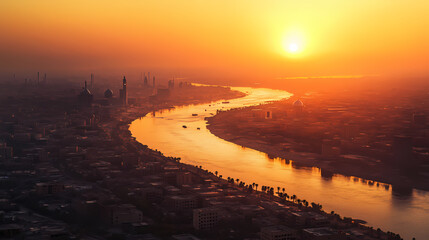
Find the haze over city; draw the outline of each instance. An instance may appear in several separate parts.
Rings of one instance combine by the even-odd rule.
[[[176,1],[76,1],[72,2],[5,0],[1,3],[0,25],[2,36],[0,44],[1,73],[28,73],[42,70],[56,75],[85,73],[89,71],[104,73],[139,73],[142,68],[178,76],[207,81],[224,81],[245,83],[249,81],[262,82],[284,77],[351,76],[428,76],[427,60],[429,35],[427,30],[429,3],[423,0],[403,1],[344,1],[338,0],[316,1],[217,1],[213,2],[199,1],[180,2]]]
[[[429,63],[429,1],[370,0],[352,1],[331,0],[273,1],[235,0],[223,1],[162,1],[142,0],[106,1],[1,0],[0,9],[0,238],[17,239],[157,240],[242,239],[281,240],[400,240],[429,239]]]

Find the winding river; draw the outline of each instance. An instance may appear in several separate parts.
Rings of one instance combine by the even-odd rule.
[[[288,98],[292,95],[286,91],[259,88],[231,87],[232,89],[248,93],[246,97],[230,100],[228,104],[220,101],[209,104],[191,105],[153,112],[142,118],[133,121],[130,126],[131,133],[140,142],[153,149],[157,149],[167,156],[181,157],[182,162],[194,165],[202,166],[212,172],[217,171],[225,178],[229,176],[247,183],[257,183],[261,186],[265,185],[284,188],[289,195],[296,194],[298,198],[322,204],[324,209],[329,212],[333,210],[341,215],[365,220],[369,225],[383,230],[398,233],[405,239],[429,239],[429,193],[424,191],[412,190],[404,194],[399,194],[388,184],[370,184],[366,181],[358,178],[335,175],[327,178],[322,176],[320,169],[316,168],[298,168],[293,165],[293,161],[287,161],[280,159],[271,159],[264,153],[251,149],[242,147],[217,137],[207,130],[205,118],[213,115],[219,110],[255,105],[266,102]]]

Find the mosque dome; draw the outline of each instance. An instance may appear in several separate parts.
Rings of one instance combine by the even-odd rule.
[[[78,97],[80,104],[90,106],[93,100],[93,95],[89,90],[87,87],[87,84],[85,80],[85,86],[82,92],[80,93]]]
[[[299,100],[296,100],[293,104],[294,107],[303,107],[304,105],[302,101],[298,99]]]
[[[113,96],[113,91],[111,89],[107,89],[104,93],[104,97],[107,98],[112,98]]]
[[[85,88],[79,95],[80,96],[92,96],[92,93],[88,90],[90,89]]]

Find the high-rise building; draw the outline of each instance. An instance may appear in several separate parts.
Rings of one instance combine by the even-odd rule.
[[[144,87],[147,87],[148,85],[148,79],[145,73],[144,80]]]
[[[125,77],[124,75],[123,81],[123,85],[122,89],[119,90],[120,99],[122,104],[125,105],[127,105],[127,82]]]
[[[155,82],[155,76],[153,76],[153,88],[155,88],[156,87]]]

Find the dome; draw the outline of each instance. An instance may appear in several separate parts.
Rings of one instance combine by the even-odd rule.
[[[104,97],[107,98],[112,98],[113,94],[113,91],[111,89],[107,89],[104,93]]]
[[[90,93],[89,89],[85,88],[79,95],[80,96],[92,96],[91,91]]]
[[[294,107],[303,107],[304,105],[301,100],[297,99],[299,100],[296,100],[293,104]]]

